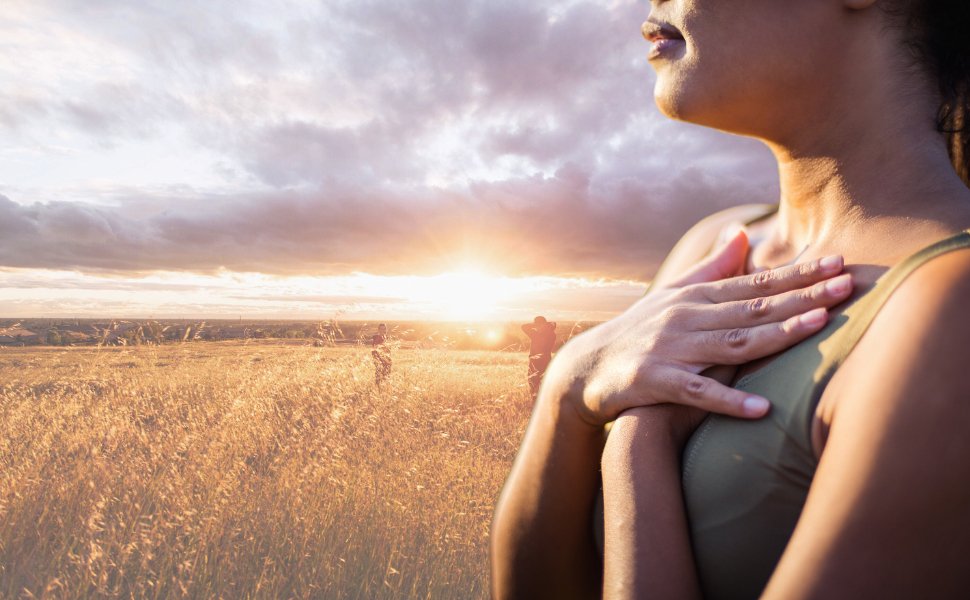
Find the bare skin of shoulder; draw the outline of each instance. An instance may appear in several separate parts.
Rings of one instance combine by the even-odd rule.
[[[765,597],[789,598],[810,596],[843,597],[853,592],[881,597],[960,597],[966,593],[963,573],[970,550],[970,486],[967,459],[970,454],[970,378],[966,374],[966,344],[970,337],[970,323],[962,299],[970,295],[970,251],[959,250],[935,258],[915,271],[892,295],[827,388],[817,415],[827,432],[820,463],[798,526],[766,591]],[[812,591],[791,596],[792,589]]]

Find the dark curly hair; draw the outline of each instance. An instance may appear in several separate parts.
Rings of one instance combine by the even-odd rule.
[[[966,185],[970,186],[970,90],[970,0],[896,0],[885,5],[889,12],[900,19],[899,24],[916,59],[938,83],[941,102],[937,116],[937,129],[946,136],[950,157],[957,172]]]

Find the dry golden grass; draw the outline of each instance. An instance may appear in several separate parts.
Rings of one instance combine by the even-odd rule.
[[[493,505],[522,435],[530,408],[524,380],[526,356],[487,352],[397,351],[390,389],[375,389],[369,350],[213,343],[119,349],[3,349],[0,359],[0,597],[376,598],[471,598],[487,596],[487,534]]]

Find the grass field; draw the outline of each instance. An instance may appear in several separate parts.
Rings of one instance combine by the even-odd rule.
[[[398,350],[389,387],[377,390],[368,349],[222,343],[200,343],[157,347],[0,349],[0,597],[385,598],[475,598],[488,595],[487,535],[492,509],[525,427],[531,405],[524,384],[525,354],[431,350]]]

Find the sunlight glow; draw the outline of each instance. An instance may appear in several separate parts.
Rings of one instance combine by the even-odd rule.
[[[508,301],[522,287],[511,283],[508,279],[491,276],[474,269],[464,269],[459,271],[413,280],[407,290],[402,290],[409,299],[415,302],[426,303],[447,320],[478,320],[493,316],[503,301]]]
[[[514,320],[530,321],[537,313],[556,319],[603,320],[627,308],[642,294],[642,284],[638,282],[540,276],[509,277],[490,274],[483,270],[471,267],[431,276],[406,275],[388,276],[359,273],[343,276],[281,276],[223,271],[213,274],[157,272],[136,277],[85,274],[69,271],[0,268],[0,318],[30,317],[225,318],[454,321],[479,322]],[[505,334],[499,330],[473,327],[476,335],[499,343]]]

